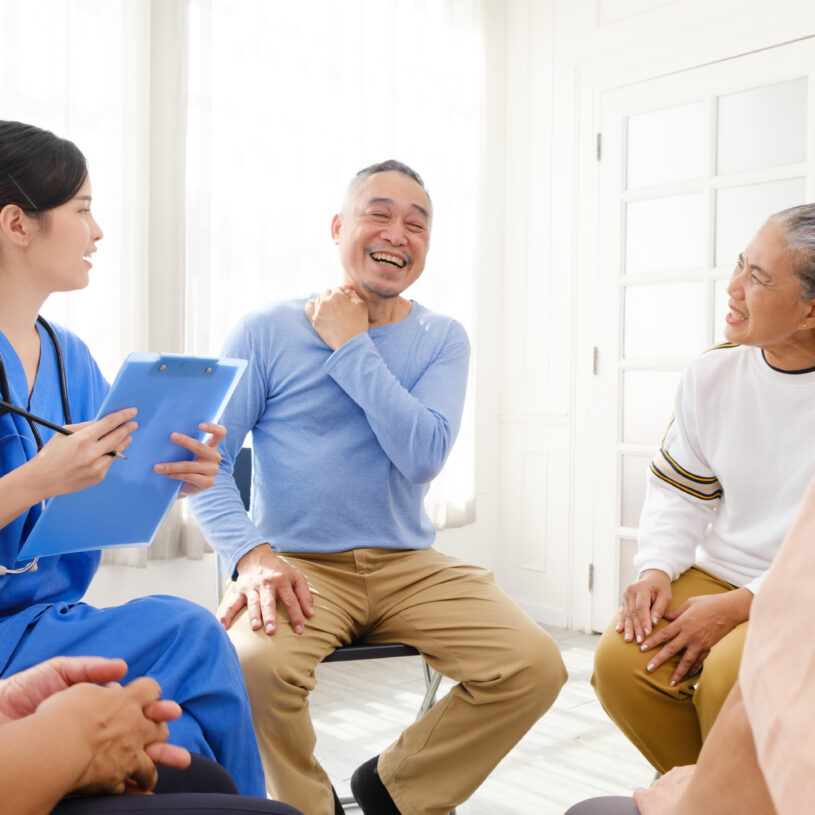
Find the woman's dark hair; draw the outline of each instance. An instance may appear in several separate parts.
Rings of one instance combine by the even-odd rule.
[[[794,253],[793,268],[802,284],[802,299],[807,300],[815,299],[815,204],[808,204],[790,208],[776,213],[769,218],[767,222],[779,224],[784,230],[788,248]]]
[[[51,132],[19,122],[0,120],[0,211],[8,204],[15,204],[28,214],[37,216],[65,203],[74,197],[87,176],[87,165],[85,157],[72,142],[58,137]]]

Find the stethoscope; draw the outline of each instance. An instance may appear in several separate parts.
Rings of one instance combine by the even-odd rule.
[[[68,395],[67,382],[62,351],[58,338],[53,328],[42,316],[38,316],[37,321],[44,329],[49,336],[56,354],[60,384],[60,392],[65,424],[72,424]],[[0,395],[4,401],[11,403],[12,399],[7,375],[4,363],[0,354]],[[13,569],[0,565],[0,576],[8,574],[21,574],[27,572],[36,571],[38,558],[35,559],[22,568]],[[34,437],[38,452],[42,449],[43,445],[41,436],[34,420],[27,417],[28,423]],[[0,416],[4,411],[0,406]]]

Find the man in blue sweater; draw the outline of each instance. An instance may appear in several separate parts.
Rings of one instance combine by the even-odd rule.
[[[312,815],[332,815],[343,812],[326,774],[313,755],[315,736],[306,704],[316,665],[334,649],[360,636],[369,642],[403,642],[416,647],[434,668],[458,682],[432,710],[353,774],[352,789],[365,815],[444,815],[468,797],[554,700],[567,675],[555,643],[494,584],[491,574],[433,550],[435,531],[422,505],[430,482],[440,471],[459,429],[466,384],[470,346],[461,324],[401,296],[424,270],[433,210],[421,177],[404,164],[389,161],[361,170],[349,185],[342,210],[331,222],[343,269],[342,285],[311,298],[271,304],[246,316],[227,339],[224,354],[249,360],[248,368],[222,420],[229,430],[216,485],[193,501],[197,517],[234,579],[218,612],[241,659],[270,793]],[[245,512],[231,473],[235,455],[250,431],[253,442],[252,516]]]

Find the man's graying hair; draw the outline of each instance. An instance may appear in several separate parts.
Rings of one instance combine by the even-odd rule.
[[[786,209],[771,215],[767,222],[777,224],[784,230],[787,247],[793,254],[793,271],[802,283],[801,299],[806,300],[815,299],[815,204],[807,204]]]
[[[426,194],[431,205],[432,214],[432,202],[428,191],[421,176],[407,164],[394,159],[390,159],[385,161],[373,164],[358,171],[347,187],[343,209],[344,211],[348,202],[358,191],[367,178],[376,174],[384,172],[398,172],[410,178],[417,183]]]

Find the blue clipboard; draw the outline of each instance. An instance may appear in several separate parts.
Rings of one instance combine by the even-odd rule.
[[[126,358],[96,418],[127,407],[136,407],[138,427],[126,452],[127,460],[114,459],[105,477],[101,482],[73,493],[50,498],[18,555],[18,560],[126,545],[149,545],[181,488],[181,482],[153,471],[153,464],[192,459],[193,454],[169,440],[170,433],[177,431],[201,440],[206,435],[197,428],[201,422],[218,422],[247,364],[245,360],[204,358],[182,355],[133,353]]]

